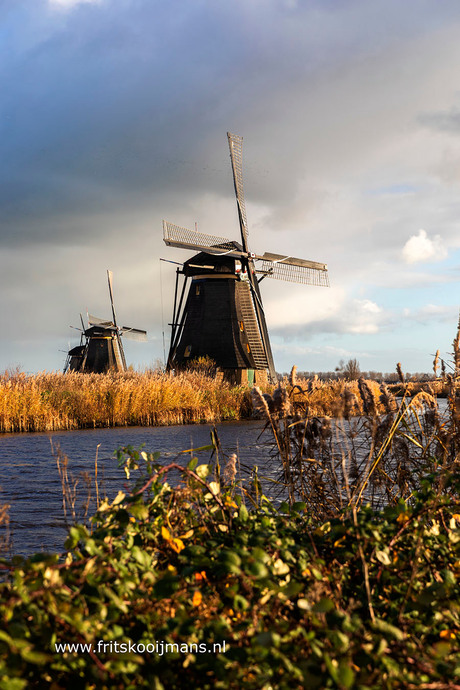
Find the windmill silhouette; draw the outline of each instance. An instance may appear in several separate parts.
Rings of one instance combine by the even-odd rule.
[[[104,373],[108,371],[126,371],[127,367],[122,341],[122,336],[134,340],[146,341],[146,331],[124,326],[118,328],[113,297],[113,274],[108,269],[107,274],[112,313],[112,321],[103,320],[88,314],[88,327],[85,328],[82,316],[80,316],[82,326],[80,344],[69,351],[64,369],[64,373],[68,371],[75,371],[87,373]]]
[[[243,188],[242,161],[242,137],[227,132],[241,236],[241,242],[188,229],[163,221],[163,238],[166,245],[200,251],[176,270],[176,280],[170,349],[166,369],[187,368],[191,361],[200,357],[208,357],[214,360],[223,377],[235,383],[260,382],[268,378],[274,382],[276,375],[259,285],[260,281],[266,277],[297,283],[327,287],[329,283],[326,264],[273,253],[255,254],[249,250],[247,221]],[[186,286],[190,282],[187,298],[184,302]],[[179,290],[179,275],[185,277]]]

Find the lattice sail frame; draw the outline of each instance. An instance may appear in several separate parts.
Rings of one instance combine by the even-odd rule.
[[[147,342],[147,333],[145,330],[139,329],[123,326],[120,330],[120,334],[125,338],[136,341],[143,342]]]
[[[210,235],[178,226],[163,220],[164,242],[168,245],[193,250],[199,250],[216,255],[250,256],[257,262],[262,261],[262,269],[257,268],[257,273],[261,273],[268,277],[289,282],[324,287],[329,287],[328,273],[326,264],[266,252],[263,256],[242,251],[240,243],[218,236]]]
[[[240,136],[232,134],[229,132],[227,133],[228,139],[235,187],[236,197],[240,212],[241,226],[241,230],[245,247],[246,250],[248,246],[248,229],[244,195],[242,163],[242,152],[243,138]]]
[[[190,230],[163,220],[163,238],[165,243],[170,246],[181,247],[187,249],[200,249],[207,252],[217,254],[225,254],[235,252],[241,255],[242,248],[238,243],[227,238],[205,234],[194,230]]]
[[[93,315],[89,314],[88,315],[88,322],[89,326],[99,326],[107,328],[111,328],[115,329],[116,328],[113,322],[106,319],[102,319]]]
[[[327,268],[320,269],[316,268],[287,263],[267,261],[263,258],[261,271],[267,277],[273,278],[278,280],[322,287],[329,287],[329,281]]]

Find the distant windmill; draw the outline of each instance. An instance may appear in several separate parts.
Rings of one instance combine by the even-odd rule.
[[[75,371],[87,373],[103,373],[110,370],[117,371],[125,371],[127,367],[121,337],[135,340],[146,341],[146,331],[124,326],[118,328],[113,297],[113,274],[108,269],[107,274],[113,321],[103,320],[88,314],[88,328],[85,328],[82,316],[80,315],[82,325],[80,345],[68,351],[64,372]]]
[[[241,242],[188,230],[163,220],[164,242],[169,246],[201,251],[177,269],[171,339],[167,369],[184,368],[194,359],[206,356],[213,359],[225,378],[237,383],[262,381],[268,377],[273,381],[276,376],[259,286],[259,282],[266,277],[293,282],[327,287],[329,283],[326,264],[270,253],[259,255],[251,253],[248,246],[248,232],[243,187],[242,164],[242,137],[227,133],[228,138],[241,235]],[[183,297],[189,277],[191,281],[186,302]],[[180,298],[178,282],[180,274],[184,276]],[[256,269],[256,262],[262,262],[261,267]]]

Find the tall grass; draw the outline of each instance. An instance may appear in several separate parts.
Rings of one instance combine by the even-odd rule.
[[[174,376],[158,371],[94,374],[43,372],[32,376],[14,369],[0,374],[0,432],[52,431],[115,426],[154,426],[190,423],[214,423],[226,420],[236,420],[251,416],[252,408],[247,387],[231,385],[216,379],[211,374],[200,371],[183,372]],[[342,401],[345,394],[353,401],[353,414],[359,415],[365,413],[358,382],[333,381],[323,382],[314,379],[300,380],[293,386],[292,396],[297,412],[306,416],[338,416],[341,412]],[[376,382],[368,380],[367,385],[377,396],[379,388]],[[268,395],[274,393],[274,387],[267,386],[263,391]]]
[[[234,387],[198,372],[190,372],[172,376],[159,372],[138,373],[134,372],[101,374],[61,373],[41,373],[34,375],[27,375],[19,371],[0,374],[0,432],[37,431],[51,431],[83,428],[136,425],[149,426],[205,422],[212,423],[224,420],[237,419],[250,413],[247,389],[243,387]]]
[[[0,432],[52,431],[115,426],[154,426],[204,422],[210,423],[252,416],[252,408],[247,387],[230,385],[205,372],[199,371],[182,372],[174,376],[158,371],[94,374],[46,372],[31,375],[15,370],[0,374]],[[357,382],[346,384],[340,381],[323,382],[313,379],[309,381],[301,381],[295,392],[296,404],[310,414],[334,416],[345,386],[357,393]],[[273,387],[267,386],[267,394],[273,393]],[[363,412],[358,404],[356,414]]]
[[[447,473],[458,472],[460,452],[460,382],[452,375],[444,384],[447,390],[447,408],[444,415],[440,415],[433,384],[426,384],[426,390],[416,390],[406,382],[398,364],[400,375],[400,396],[396,398],[386,385],[360,379],[355,382],[333,382],[328,385],[313,381],[297,381],[294,366],[290,379],[280,383],[271,396],[254,388],[252,394],[254,408],[266,422],[266,426],[272,433],[272,458],[280,464],[280,477],[276,485],[280,498],[305,503],[311,516],[323,521],[347,508],[355,510],[365,503],[376,509],[408,499],[420,488],[422,478],[431,475],[433,484],[439,482]]]

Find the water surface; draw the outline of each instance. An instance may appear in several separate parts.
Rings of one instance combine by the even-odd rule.
[[[118,467],[115,457],[115,449],[129,445],[138,448],[143,445],[147,452],[161,451],[161,463],[175,460],[181,451],[210,444],[211,425],[184,425],[168,427],[136,427],[54,432],[50,433],[4,434],[0,435],[0,500],[9,504],[12,553],[26,555],[39,551],[62,552],[67,531],[62,505],[62,486],[56,463],[56,454],[58,448],[69,457],[69,470],[79,481],[76,494],[83,498],[86,494],[81,472],[87,472],[94,479],[95,461],[97,452],[98,477],[108,497],[113,498],[120,489],[127,490],[127,481],[124,471]],[[269,440],[268,433],[260,436],[264,424],[259,421],[224,422],[216,427],[225,454],[237,453],[242,465],[251,467],[255,464],[263,466],[266,473],[275,475],[278,468],[270,466],[267,444]],[[199,453],[200,462],[208,462],[211,454],[209,450]],[[179,462],[185,465],[191,456],[179,455]]]

